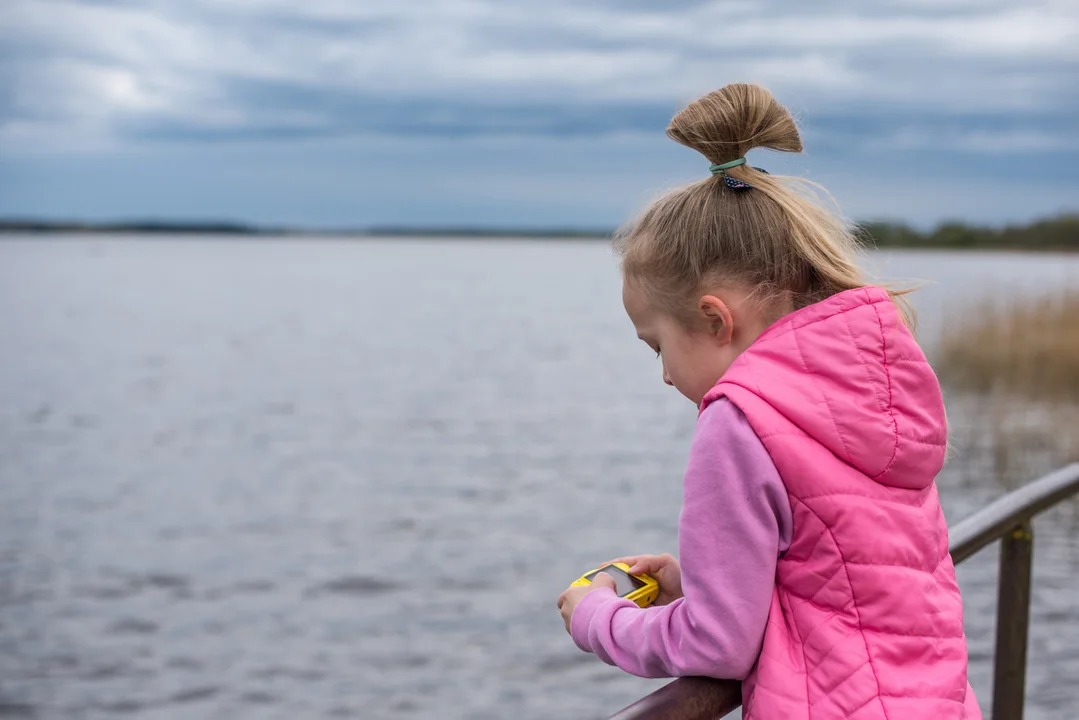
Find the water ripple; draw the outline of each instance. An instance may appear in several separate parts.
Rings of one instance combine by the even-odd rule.
[[[619,554],[676,551],[681,477],[695,417],[692,407],[663,385],[623,316],[618,272],[606,245],[585,243],[191,242],[162,239],[149,243],[103,239],[0,243],[0,334],[6,354],[0,380],[0,718],[173,717],[352,717],[401,720],[604,716],[663,684],[630,676],[576,650],[563,628],[553,600],[578,573]],[[1028,683],[1028,717],[1079,718],[1079,501],[1037,518]],[[933,338],[944,304],[985,289],[1079,280],[1079,257],[889,252],[890,274],[940,281],[916,295],[923,337]],[[960,566],[972,680],[985,709],[991,700],[998,556],[988,550]],[[1008,490],[992,480],[993,446],[961,443],[938,483],[952,523]],[[979,412],[949,398],[949,420],[958,429],[979,420]]]
[[[399,583],[383,579],[364,576],[346,576],[331,580],[309,588],[305,594],[310,596],[323,594],[368,595],[388,593],[401,589],[403,586]]]

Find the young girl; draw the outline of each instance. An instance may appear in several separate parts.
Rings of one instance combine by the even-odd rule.
[[[981,718],[968,678],[962,604],[948,548],[948,535],[934,480],[945,459],[946,423],[939,383],[909,329],[910,320],[898,294],[866,284],[855,262],[856,242],[846,226],[779,179],[745,164],[745,154],[756,146],[798,153],[802,145],[791,115],[762,87],[737,83],[708,94],[677,114],[667,134],[709,159],[711,176],[660,198],[620,238],[624,306],[640,337],[662,360],[663,379],[697,405],[699,414],[684,483],[684,503],[679,522],[679,560],[664,554],[623,558],[635,573],[650,572],[662,585],[658,602],[645,610],[617,596],[603,573],[591,586],[566,589],[558,601],[567,629],[579,647],[639,677],[704,676],[742,680],[745,718],[834,719]]]

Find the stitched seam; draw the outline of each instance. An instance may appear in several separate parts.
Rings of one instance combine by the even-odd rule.
[[[868,385],[873,389],[873,395],[878,404],[878,408],[882,414],[887,414],[891,416],[887,407],[883,404],[879,395],[876,390],[877,383],[875,383],[864,354],[859,347],[852,332],[848,316],[844,315],[842,318],[844,327],[850,340],[851,345],[862,365]],[[884,366],[886,375],[889,379],[889,399],[891,398],[890,385],[890,377],[888,369],[886,351],[882,351],[885,357]],[[892,419],[893,431],[898,435],[898,426],[893,416]],[[880,323],[878,313],[878,322],[882,330],[882,349],[884,346],[883,327]],[[896,447],[899,441],[897,437],[893,439]],[[895,457],[895,451],[893,450],[892,461]],[[887,465],[882,472],[887,470]],[[876,313],[876,307],[872,308]]]
[[[848,717],[852,716],[872,702],[876,698],[872,696],[857,707],[852,709],[846,713]]]
[[[802,438],[811,439],[805,431],[775,431],[764,433],[759,435],[760,438],[789,436]]]
[[[805,643],[819,629],[831,620],[838,616],[847,612],[851,606],[849,602],[841,608],[832,612],[817,623],[804,637]],[[810,600],[806,601],[818,608],[827,609],[821,605]],[[829,650],[824,657],[817,660],[818,664],[831,654],[832,650]]]
[[[899,631],[874,628],[863,628],[876,634],[901,637],[906,637],[922,639],[955,640],[959,639],[963,637],[962,633],[951,635],[929,634],[911,633]]]
[[[930,699],[937,700],[941,700],[945,702],[957,704],[961,706],[964,704],[963,701],[953,700],[947,698],[937,697],[925,697],[913,698],[908,694],[900,694],[886,693],[882,692],[879,696],[907,700],[926,700]]]
[[[757,400],[763,400],[763,394],[759,387],[755,389],[748,386],[748,384],[732,379],[726,379],[722,376],[710,392],[715,391],[715,395],[708,400],[709,404],[716,401],[721,398],[725,397],[748,417],[748,414],[736,399],[731,397],[727,389],[720,386],[729,386],[745,392]],[[752,375],[751,364],[747,360],[744,364],[746,368],[746,373],[756,384],[756,380]],[[759,437],[765,437],[765,435],[759,435]]]
[[[763,398],[763,392],[761,388],[759,379],[756,374],[755,369],[755,363],[751,362],[752,358],[747,357],[745,364],[747,373],[752,381],[755,388],[753,391],[757,397]]]
[[[765,689],[785,699],[801,704],[803,699],[796,695],[797,691],[791,691],[781,686],[772,684],[762,679],[758,678],[754,694],[750,697],[756,697],[756,693],[757,689]],[[789,671],[795,672],[794,668]]]
[[[836,681],[829,687],[827,689],[822,685],[820,686],[822,690],[826,690],[825,695],[829,695],[863,669],[862,665],[858,664],[845,676]],[[834,646],[825,656],[826,657],[832,653],[838,646]],[[817,661],[819,666],[823,661],[824,657]]]
[[[923,508],[930,500],[929,493],[926,493],[926,499],[917,505],[889,498],[880,498],[870,495],[863,494],[844,491],[836,491],[816,494],[807,496],[800,496],[799,499],[804,503],[808,505],[808,501],[825,498],[838,497],[856,497],[874,501],[875,502],[884,502],[901,505],[905,507],[918,508]],[[919,491],[909,491],[912,492],[921,492]]]
[[[872,658],[865,635],[862,621],[854,590],[853,584],[847,572],[847,582],[851,592],[851,600],[854,611],[855,617],[867,656],[867,661],[870,667],[876,686],[878,698],[881,693],[881,687],[879,677]],[[846,559],[835,537],[830,528],[825,525],[827,531],[831,537],[836,549],[839,553],[840,559],[845,568]],[[888,720],[888,715],[882,701],[881,708],[886,720]],[[812,512],[812,508],[803,503],[807,509]],[[807,673],[807,693],[808,691],[808,671]],[[803,656],[805,653],[805,649],[803,644]]]
[[[939,563],[931,568],[915,567],[905,563],[871,562],[864,562],[851,559],[845,561],[845,564],[857,566],[874,566],[894,568],[901,568],[909,570],[929,574],[934,574],[940,565]]]
[[[827,605],[817,601],[813,598],[793,593],[788,593],[791,595],[821,610],[831,612],[834,614],[837,612],[844,612],[850,609],[850,601],[845,602],[843,606],[837,610],[835,605]]]
[[[888,396],[888,415],[891,420],[896,439],[891,457],[883,470],[872,479],[879,480],[893,465],[898,454],[900,436],[897,420],[894,413],[894,398],[891,379],[891,371],[888,360],[887,342],[882,319],[875,303],[872,307],[877,318],[881,334],[881,346],[883,358],[882,366],[884,369],[887,382]]]
[[[930,441],[922,440],[912,436],[897,432],[896,437],[906,441],[925,446],[936,447],[941,447],[944,443],[937,441]]]
[[[816,663],[818,667],[838,649],[842,646],[840,644],[836,644],[827,651],[824,655],[817,659]],[[842,682],[841,680],[840,683],[836,683],[836,687]],[[857,633],[856,630],[852,635]],[[853,672],[850,674],[853,675]]]
[[[775,328],[775,332],[766,332],[762,337],[766,335],[769,339],[775,337],[780,337],[795,330],[804,328],[857,310],[863,307],[876,307],[876,305],[886,303],[891,303],[891,300],[886,298],[851,306],[847,308],[841,309],[834,313],[827,315],[796,325],[792,323],[783,329]]]
[[[875,667],[865,634],[853,584],[848,572],[847,574],[847,581],[851,591],[852,604],[854,609],[856,619],[867,655],[867,660],[874,678],[878,697],[881,691],[881,686],[879,676]],[[837,550],[838,550],[845,569],[846,559],[836,540],[830,528],[828,528],[829,534],[831,534]],[[881,708],[886,720],[888,720],[888,715],[882,701]]]
[[[847,447],[846,442],[840,429],[834,412],[830,404],[826,393],[822,390],[814,383],[813,387],[817,389],[828,411],[829,418],[840,442],[844,456],[843,461],[850,465],[849,459],[852,455]],[[792,338],[795,348],[797,351],[803,368],[807,375],[816,375],[809,368],[803,351],[798,340],[798,334],[793,334]]]
[[[804,431],[774,431],[758,435],[760,438],[785,436],[803,438],[809,440],[814,440]],[[896,433],[896,436],[909,442],[921,445],[935,447],[941,447],[942,443],[938,441],[931,441],[923,440],[913,436],[902,433]]]
[[[873,384],[873,379],[867,362],[863,354],[860,350],[855,339],[848,320],[846,316],[843,316],[843,324],[850,339],[851,346],[857,350],[857,355],[863,367],[866,377],[870,384]],[[877,402],[879,410],[883,413],[888,411],[875,391],[873,394]]]
[[[816,605],[820,605],[821,604],[816,602],[816,598],[829,587],[830,584],[842,569],[842,563],[840,563],[838,567],[829,575],[825,578],[818,574],[814,573],[814,577],[823,579],[821,585],[815,590],[811,596],[805,599],[812,602]]]
[[[798,556],[797,562],[805,562],[801,558],[807,557],[811,556],[815,552],[821,541],[826,536],[826,532],[821,532],[814,540],[811,548],[803,554]],[[787,558],[790,562],[795,562],[796,558]],[[813,575],[819,577],[818,573]]]
[[[793,616],[793,607],[792,610],[792,618],[791,627],[798,639],[798,644],[802,651],[803,661],[803,674],[805,685],[805,695],[807,706],[807,711],[806,716],[807,720],[812,720],[813,708],[813,702],[811,701],[809,675],[809,665],[806,653],[806,647],[796,620]]]

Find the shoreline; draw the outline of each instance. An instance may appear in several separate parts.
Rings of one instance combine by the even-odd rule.
[[[404,240],[459,239],[486,240],[610,241],[615,229],[557,227],[529,228],[468,226],[420,227],[394,226],[349,227],[320,229],[264,226],[225,221],[129,221],[107,222],[53,221],[19,218],[0,218],[0,240],[13,235],[55,238],[100,235],[124,236],[151,239],[159,237],[281,239],[337,239],[341,240],[396,239]],[[886,222],[865,222],[856,224],[858,237],[866,249],[962,250],[1040,252],[1079,252],[1079,214],[1063,214],[1056,217],[1037,220],[1022,226],[988,227],[946,222],[929,231],[920,231],[903,224]]]

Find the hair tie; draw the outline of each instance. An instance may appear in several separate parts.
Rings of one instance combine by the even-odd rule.
[[[726,175],[725,171],[732,168],[742,165],[746,163],[746,157],[742,157],[722,164],[712,164],[708,167],[712,175],[720,174]]]
[[[721,175],[724,183],[728,188],[735,190],[744,190],[753,189],[752,185],[744,181],[729,176],[726,172],[729,169],[746,164],[746,158],[742,157],[735,160],[720,164],[710,164],[709,169],[712,175]],[[752,168],[758,171],[767,174],[763,169],[757,168]]]

